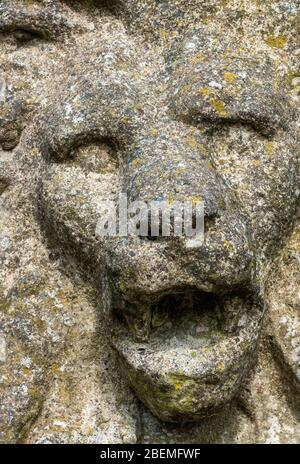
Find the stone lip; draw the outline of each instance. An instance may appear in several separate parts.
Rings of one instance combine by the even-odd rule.
[[[136,394],[159,419],[168,422],[195,422],[216,412],[236,395],[250,363],[252,353],[256,346],[263,310],[254,296],[241,297],[236,295],[221,296],[193,291],[191,298],[196,300],[196,306],[186,307],[186,295],[190,290],[184,292],[182,288],[180,293],[164,296],[162,304],[158,303],[152,310],[151,328],[145,341],[139,341],[129,331],[127,323],[123,321],[114,324],[112,343],[119,355],[121,368]],[[184,302],[185,308],[177,304],[181,296]],[[162,321],[156,322],[159,317],[159,310]],[[168,312],[169,318],[165,315],[163,311]],[[174,303],[174,295],[178,300]]]

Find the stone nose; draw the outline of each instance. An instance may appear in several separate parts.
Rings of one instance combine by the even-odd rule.
[[[249,218],[244,215],[238,206],[238,201],[213,166],[199,144],[191,140],[184,127],[174,124],[175,129],[151,137],[147,134],[136,138],[134,145],[126,147],[127,157],[124,149],[121,156],[124,161],[123,192],[127,194],[128,203],[137,201],[146,202],[152,201],[181,202],[189,201],[196,203],[200,201],[204,203],[204,243],[190,247],[185,236],[169,236],[163,237],[161,233],[153,241],[149,226],[146,236],[132,238],[130,233],[109,248],[109,269],[114,281],[112,285],[122,290],[116,292],[117,298],[121,295],[124,301],[147,303],[149,295],[164,295],[167,291],[191,287],[210,293],[227,293],[243,286],[250,281],[253,272],[252,233]],[[143,314],[142,303],[140,307]]]
[[[186,143],[186,138],[178,136],[176,131],[176,136],[162,135],[154,140],[150,138],[141,139],[134,147],[127,167],[126,180],[126,188],[129,201],[148,201],[165,202],[170,205],[176,202],[182,204],[187,203],[194,206],[200,203],[204,205],[204,213],[206,220],[222,215],[231,201],[231,194],[211,164],[208,158],[199,147]]]
[[[253,257],[251,250],[252,233],[249,219],[240,210],[237,199],[233,192],[210,163],[208,153],[201,151],[201,145],[187,140],[185,132],[176,126],[176,130],[163,134],[155,139],[149,137],[141,138],[134,148],[127,167],[125,182],[129,201],[153,201],[204,203],[204,243],[190,246],[188,238],[184,236],[180,238],[164,237],[161,229],[159,236],[154,240],[155,246],[151,248],[156,258],[160,263],[160,253],[167,253],[177,270],[170,278],[169,287],[176,286],[179,269],[184,269],[185,275],[181,282],[191,281],[210,291],[220,288],[225,289],[232,288],[249,279],[249,274]],[[149,226],[147,239],[152,241],[151,229]],[[151,263],[145,262],[145,268],[150,269]],[[149,281],[145,278],[145,289],[149,285]],[[146,275],[151,275],[154,270],[150,270]],[[136,280],[141,282],[141,276]]]

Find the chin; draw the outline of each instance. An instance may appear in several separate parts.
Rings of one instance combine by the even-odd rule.
[[[223,406],[231,401],[237,394],[251,363],[258,338],[262,317],[262,308],[254,296],[244,296],[233,294],[222,296],[189,288],[180,288],[163,294],[151,308],[151,322],[146,331],[141,332],[144,337],[137,337],[137,332],[132,330],[129,318],[125,319],[117,313],[113,326],[112,343],[119,356],[121,370],[139,399],[148,407],[153,414],[163,421],[176,423],[181,422],[195,422],[217,413]]]

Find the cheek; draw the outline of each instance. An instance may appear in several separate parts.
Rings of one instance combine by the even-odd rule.
[[[291,193],[295,188],[296,178],[296,171],[295,156],[291,142],[286,134],[282,134],[282,138],[266,139],[250,129],[243,127],[229,127],[213,136],[211,151],[216,168],[234,190],[242,205],[248,213],[259,217],[260,212],[265,215],[267,211],[284,209],[285,203],[289,200]]]
[[[58,72],[57,65],[65,59],[65,52],[63,46],[59,48],[53,43],[48,42],[43,44],[29,42],[29,43],[17,46],[11,42],[9,42],[9,46],[5,48],[5,59],[7,64],[15,68],[15,73],[27,73],[29,77],[33,76],[37,79],[45,78],[52,72],[53,78],[55,75],[54,71],[56,68],[56,73]]]
[[[244,127],[238,128],[233,126],[214,134],[211,151],[215,166],[223,178],[233,189],[240,204],[240,208],[248,215],[252,223],[253,233],[253,244],[263,259],[275,250],[280,244],[280,240],[284,236],[295,213],[297,205],[297,176],[296,149],[287,133],[278,134],[272,140],[261,137],[253,131]]]
[[[63,150],[59,150],[53,157],[52,163],[47,166],[42,180],[41,198],[44,210],[54,226],[59,223],[63,226],[65,230],[71,231],[71,236],[76,239],[93,237],[95,233],[97,220],[102,211],[104,202],[115,201],[121,191],[123,172],[120,166],[121,155],[113,144],[103,140],[102,142],[97,141],[76,145],[63,157]]]
[[[54,81],[63,73],[60,69],[66,59],[63,48],[58,48],[55,44],[39,45],[29,44],[25,46],[16,47],[12,42],[7,42],[2,56],[3,60],[4,69],[7,69],[6,77],[7,86],[14,95],[15,99],[21,100],[25,103],[28,110],[37,112],[41,109],[41,105],[45,104],[45,99],[49,91],[49,86],[54,85]]]
[[[112,174],[84,173],[81,168],[75,167],[66,167],[66,165],[54,165],[47,168],[47,171],[42,180],[41,197],[41,202],[44,214],[51,226],[61,233],[67,233],[70,239],[79,240],[87,240],[95,235],[96,226],[103,203],[108,200],[116,201],[121,190],[121,183],[118,174]]]
[[[45,103],[45,98],[49,84],[48,79],[53,75],[54,65],[57,69],[57,62],[52,60],[46,50],[30,45],[18,49],[9,40],[2,42],[0,38],[0,45],[3,45],[3,53],[1,53],[1,60],[2,68],[0,87],[0,107],[1,112],[0,129],[0,145],[3,150],[12,150],[19,144],[22,133],[31,123],[35,114],[37,114]]]

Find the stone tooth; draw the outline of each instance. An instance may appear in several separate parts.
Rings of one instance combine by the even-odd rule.
[[[242,313],[243,308],[243,304],[240,298],[234,297],[227,297],[229,298],[224,298],[223,303],[223,328],[226,332],[230,333],[234,333],[240,324]]]
[[[127,323],[134,337],[137,342],[146,342],[149,338],[151,326],[152,313],[151,306],[147,305],[137,304],[139,305],[127,305],[124,311],[124,315]]]

